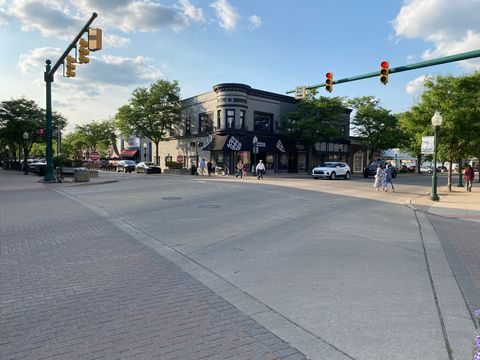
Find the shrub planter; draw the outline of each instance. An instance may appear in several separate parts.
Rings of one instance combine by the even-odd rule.
[[[91,170],[90,168],[89,173],[90,171],[90,177],[98,177],[98,170]]]
[[[164,169],[164,174],[182,175],[188,175],[190,174],[190,170],[188,169]]]
[[[63,167],[61,168],[62,176],[64,176],[73,177],[74,171],[74,167]]]

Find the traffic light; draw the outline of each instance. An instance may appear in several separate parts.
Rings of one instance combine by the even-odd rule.
[[[388,83],[389,69],[389,64],[387,61],[383,61],[381,62],[380,79],[381,83],[385,85]]]
[[[89,58],[86,56],[88,56],[90,52],[88,48],[88,41],[82,38],[79,41],[79,48],[78,53],[79,51],[78,62],[81,64],[85,64],[89,63]]]
[[[329,72],[326,74],[326,78],[325,82],[326,86],[325,87],[326,91],[330,92],[331,94],[333,87],[333,73]]]
[[[89,28],[88,33],[88,47],[90,51],[97,51],[102,49],[102,29],[96,28]]]
[[[74,77],[76,76],[75,69],[76,69],[75,60],[76,59],[69,55],[66,58],[66,76],[69,77]]]

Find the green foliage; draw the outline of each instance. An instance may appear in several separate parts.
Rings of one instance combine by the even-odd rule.
[[[399,127],[398,119],[387,110],[380,106],[378,100],[371,96],[364,96],[347,101],[357,111],[351,124],[354,126],[359,137],[362,138],[369,151],[369,158],[372,159],[374,152],[395,148],[402,144],[404,137]]]
[[[138,88],[133,91],[132,96],[129,103],[119,108],[115,117],[115,124],[125,138],[133,134],[151,139],[156,145],[156,157],[158,160],[158,144],[166,136],[166,131],[174,125],[180,123],[182,110],[180,100],[180,88],[177,81],[170,82],[165,80],[159,80],[152,84],[149,89],[145,88]]]
[[[72,162],[73,167],[83,167],[84,165],[84,161],[81,159],[74,159]]]
[[[179,163],[174,161],[167,161],[166,163],[166,167],[168,167],[170,169],[182,169],[184,167],[183,163]]]
[[[72,167],[72,160],[68,158],[68,157],[64,155],[59,155],[61,156],[55,156],[53,159],[53,165],[56,167]]]

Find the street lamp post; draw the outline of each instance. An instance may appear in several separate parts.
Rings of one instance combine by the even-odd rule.
[[[430,199],[433,201],[438,201],[439,197],[437,193],[437,159],[438,141],[438,137],[439,127],[441,126],[443,118],[437,110],[431,120],[435,130],[434,135],[434,165],[432,177],[432,189]]]
[[[28,131],[27,133],[26,130],[23,134],[24,144],[24,164],[23,162],[24,168],[24,175],[28,175],[28,171],[27,156],[27,150],[26,152],[27,145],[27,141],[29,137]]]
[[[258,153],[258,149],[257,145],[258,143],[258,139],[255,135],[252,141],[253,145],[253,147],[254,161],[252,174],[255,175],[256,175],[256,154]]]
[[[146,155],[147,149],[147,144],[145,143],[143,144],[144,154],[144,162],[146,162],[146,157],[147,153]]]
[[[9,146],[7,145],[5,146],[6,156],[6,170],[9,170]]]

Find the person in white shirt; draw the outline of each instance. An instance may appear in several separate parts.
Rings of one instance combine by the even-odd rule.
[[[265,166],[262,160],[259,160],[259,162],[256,167],[257,178],[260,179],[260,178],[263,179],[263,175],[265,172]]]

